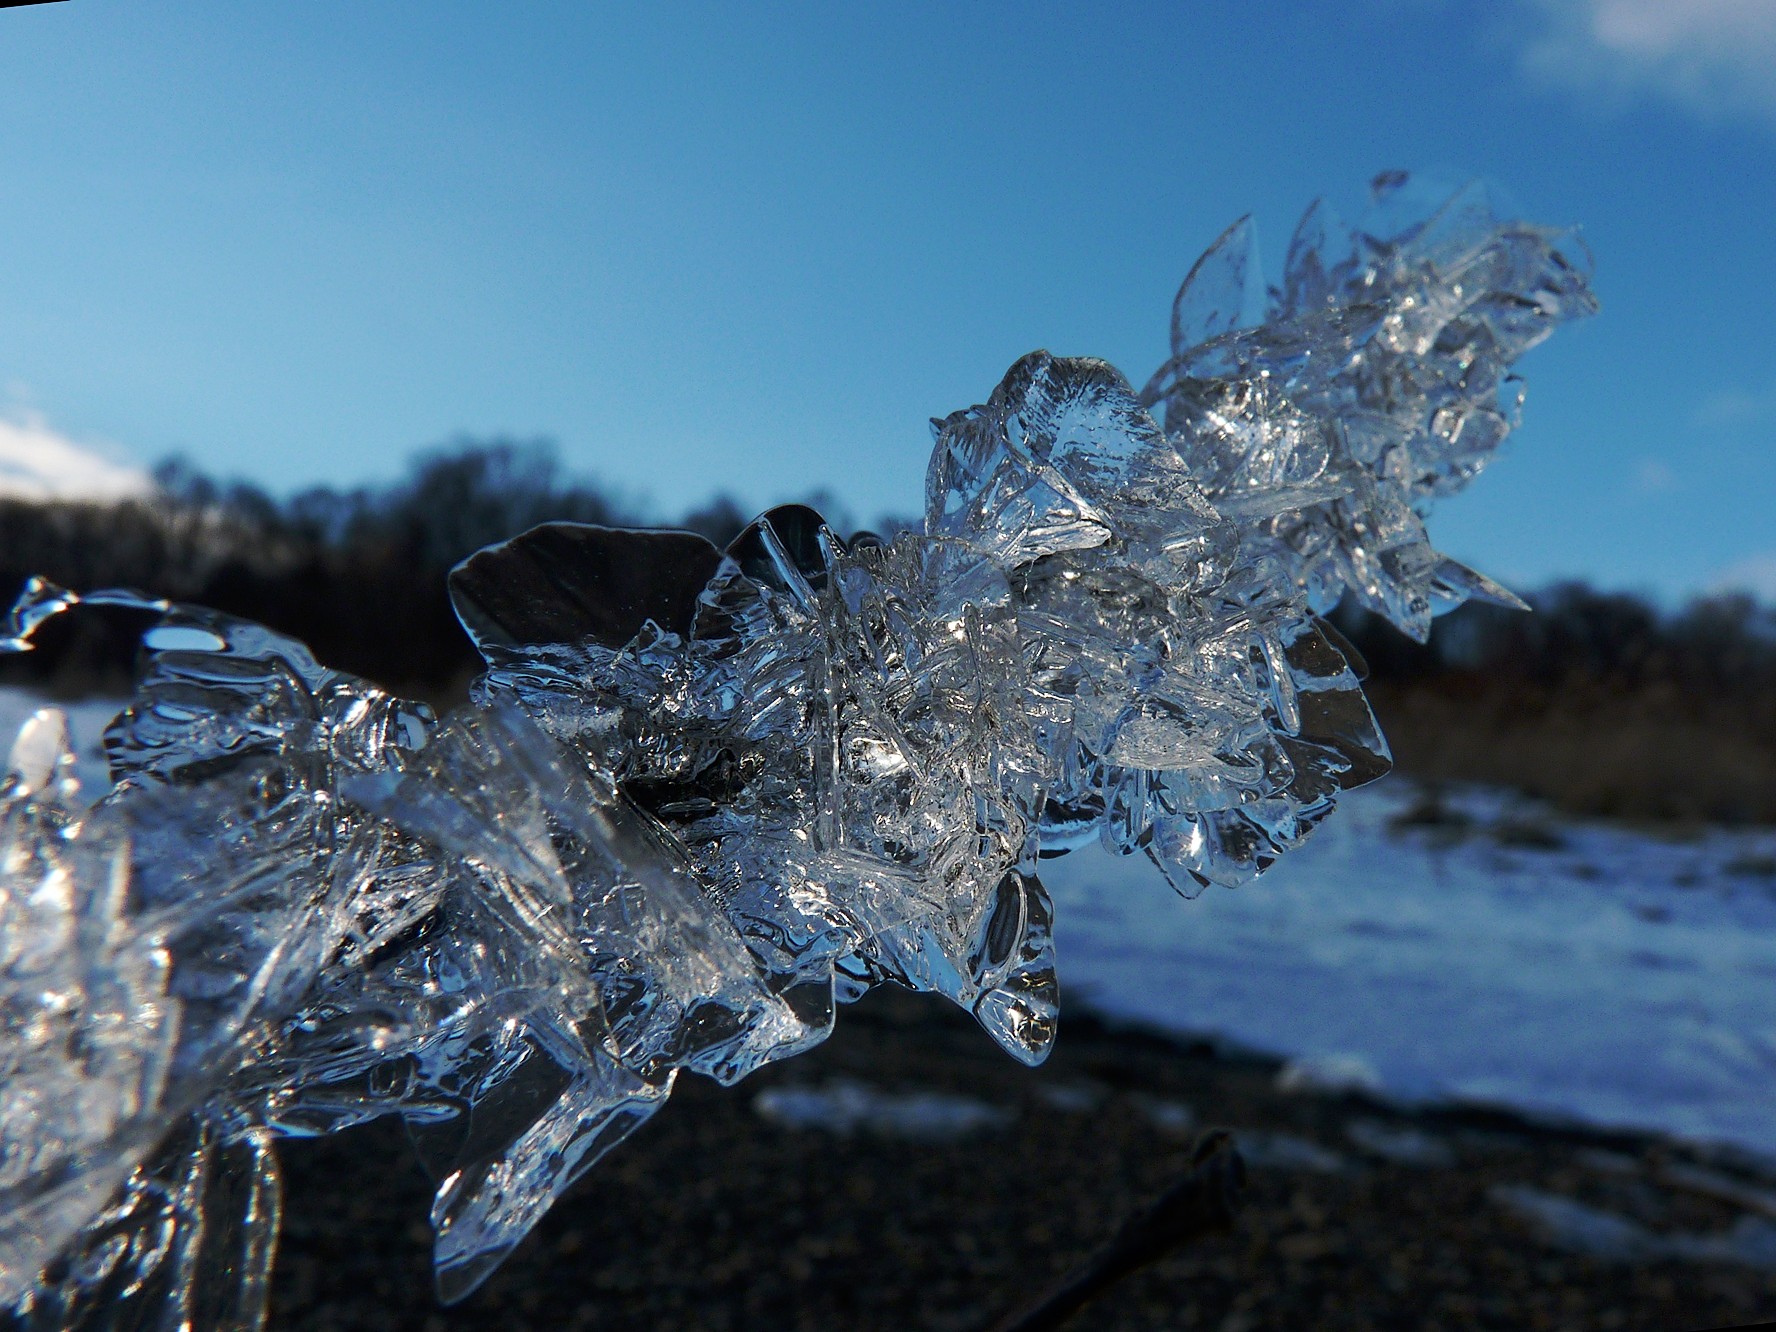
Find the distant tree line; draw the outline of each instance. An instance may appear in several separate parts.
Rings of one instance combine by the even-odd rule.
[[[77,589],[123,586],[253,619],[302,639],[326,663],[410,693],[444,702],[458,695],[479,664],[449,605],[444,577],[454,564],[482,547],[549,520],[686,528],[725,545],[752,516],[725,493],[696,509],[662,520],[597,485],[567,478],[547,442],[466,441],[416,456],[403,479],[391,485],[342,490],[321,486],[281,500],[248,483],[219,483],[180,461],[158,468],[156,497],[105,505],[0,500],[0,594],[10,599],[32,574]],[[64,694],[128,690],[139,624],[126,615],[94,616],[51,625],[40,652],[0,660],[0,682],[34,684]],[[834,513],[830,498],[816,494],[808,502]]]
[[[1662,611],[1647,599],[1630,593],[1599,591],[1582,582],[1563,582],[1527,596],[1534,613],[1471,602],[1437,620],[1428,644],[1413,643],[1378,617],[1344,604],[1333,615],[1334,622],[1360,650],[1375,678],[1404,685],[1439,679],[1488,679],[1549,688],[1589,685],[1606,690],[1634,690],[1667,683],[1698,694],[1737,696],[1761,693],[1776,695],[1776,610],[1741,592],[1697,598],[1673,613]]]
[[[1430,780],[1477,781],[1513,786],[1573,813],[1674,823],[1776,823],[1776,612],[1744,595],[1707,596],[1669,613],[1636,596],[1566,582],[1530,596],[1534,614],[1469,603],[1437,621],[1428,645],[1413,644],[1370,615],[1343,608],[1333,618],[1368,659],[1372,672],[1369,693],[1402,770]]]

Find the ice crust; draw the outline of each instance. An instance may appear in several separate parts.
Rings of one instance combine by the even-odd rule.
[[[1506,592],[1429,546],[1425,513],[1483,468],[1517,418],[1516,356],[1593,305],[1575,236],[1497,218],[1477,186],[1415,213],[1413,182],[1387,175],[1354,230],[1316,203],[1297,230],[1279,287],[1263,286],[1248,222],[1236,223],[1193,268],[1174,306],[1171,357],[1139,394],[1107,363],[1031,353],[983,404],[935,421],[924,531],[842,538],[802,506],[770,510],[724,551],[695,536],[548,524],[471,557],[451,575],[452,600],[487,663],[470,705],[445,718],[318,664],[301,644],[247,621],[116,590],[83,595],[33,581],[12,613],[9,647],[22,651],[43,620],[87,604],[150,613],[139,693],[104,736],[113,786],[94,801],[79,785],[60,716],[41,712],[18,736],[0,800],[0,1295],[34,1326],[253,1327],[261,1321],[277,1229],[276,1139],[403,1115],[440,1180],[432,1211],[439,1292],[454,1300],[484,1279],[572,1181],[658,1109],[684,1069],[728,1082],[825,1039],[839,1005],[886,981],[948,996],[1015,1057],[1038,1063],[1054,1039],[1057,1008],[1049,903],[1036,862],[1097,837],[1117,852],[1143,852],[1181,892],[1246,881],[1307,836],[1339,796],[1389,768],[1352,651],[1318,615],[1348,593],[1420,638],[1437,609]]]

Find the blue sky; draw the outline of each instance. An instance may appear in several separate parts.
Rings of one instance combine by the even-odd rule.
[[[1534,221],[1584,226],[1605,311],[1528,356],[1528,416],[1507,457],[1432,525],[1445,550],[1523,588],[1568,574],[1674,596],[1732,581],[1776,592],[1776,344],[1767,313],[1776,274],[1776,4],[1768,0],[1370,0],[1123,5],[663,6],[307,0],[299,6],[71,0],[0,15],[0,435],[49,447],[69,440],[128,465],[175,453],[278,490],[394,478],[414,451],[463,434],[555,438],[565,463],[669,514],[727,488],[752,508],[826,488],[862,519],[917,506],[932,417],[983,399],[1015,357],[1034,348],[1107,357],[1138,382],[1162,359],[1171,297],[1193,259],[1233,217],[1252,210],[1273,258],[1316,194],[1358,206],[1370,175],[1397,166],[1496,180]]]

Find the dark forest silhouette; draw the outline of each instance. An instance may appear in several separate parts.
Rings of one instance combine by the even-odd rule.
[[[33,574],[76,589],[121,586],[250,618],[304,640],[325,663],[402,691],[441,702],[458,696],[479,663],[451,610],[444,580],[451,566],[482,547],[549,520],[688,528],[725,544],[751,517],[728,495],[663,522],[598,486],[565,478],[547,443],[458,442],[415,457],[405,478],[391,486],[309,490],[282,501],[247,483],[218,483],[179,461],[158,468],[159,496],[107,505],[0,501],[0,585],[9,597]],[[53,624],[44,651],[0,664],[0,681],[35,684],[63,695],[128,690],[136,627],[126,615]]]

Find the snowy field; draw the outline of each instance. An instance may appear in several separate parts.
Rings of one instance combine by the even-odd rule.
[[[1284,1080],[1365,1086],[1407,1101],[1448,1100],[1504,1106],[1554,1120],[1650,1130],[1743,1148],[1776,1162],[1776,831],[1712,831],[1693,840],[1669,840],[1620,828],[1542,822],[1531,807],[1495,792],[1467,791],[1447,803],[1469,828],[1392,826],[1417,798],[1412,784],[1396,776],[1352,795],[1305,847],[1248,886],[1181,901],[1145,860],[1090,849],[1045,864],[1042,877],[1055,896],[1063,1013],[1083,1002],[1103,1013],[1293,1059]]]
[[[1455,1100],[1500,1105],[1556,1119],[1653,1130],[1745,1148],[1776,1162],[1776,831],[1712,832],[1691,840],[1668,840],[1627,829],[1543,822],[1532,808],[1495,792],[1467,791],[1448,802],[1468,827],[1392,827],[1417,797],[1407,781],[1392,777],[1351,797],[1305,848],[1242,890],[1209,889],[1196,901],[1179,900],[1145,861],[1089,850],[1043,864],[1043,878],[1055,896],[1064,1009],[1078,1007],[1293,1059],[1292,1079],[1364,1086],[1410,1101]],[[96,701],[69,709],[84,780],[105,782],[97,736],[119,704]],[[0,690],[0,735],[9,737],[40,702],[17,690]]]

